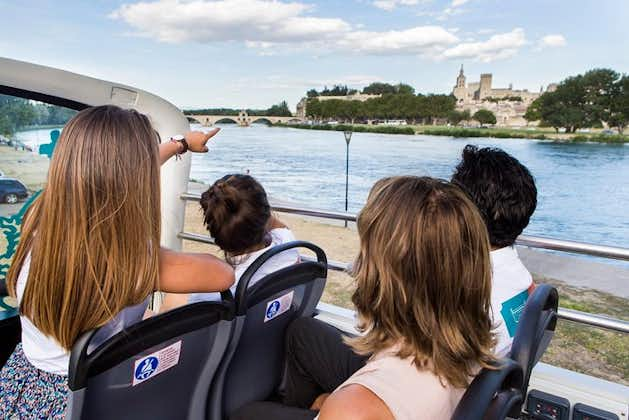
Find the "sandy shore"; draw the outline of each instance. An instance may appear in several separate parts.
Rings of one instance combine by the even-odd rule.
[[[49,163],[48,157],[24,150],[16,150],[12,147],[5,145],[0,145],[0,170],[8,177],[15,178],[21,181],[29,190],[34,191],[41,189],[45,183],[48,171]]]

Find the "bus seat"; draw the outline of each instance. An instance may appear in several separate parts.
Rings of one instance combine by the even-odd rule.
[[[174,309],[131,326],[110,338],[90,353],[88,349],[90,341],[97,330],[93,330],[82,335],[72,348],[69,367],[68,384],[71,392],[66,413],[66,419],[133,419],[166,418],[207,419],[207,398],[211,383],[229,342],[233,323],[234,306],[224,302],[200,302]]]
[[[484,368],[473,380],[464,394],[453,415],[451,420],[501,420],[506,418],[508,413],[516,406],[521,406],[523,397],[521,391],[523,372],[521,366],[516,362],[510,359],[500,359],[495,369]]]
[[[17,309],[10,309],[0,308],[0,369],[2,368],[14,350],[16,346],[21,340],[21,325],[19,315]]]
[[[555,288],[547,284],[539,284],[527,301],[520,318],[509,357],[522,366],[523,371],[522,396],[526,398],[530,376],[533,369],[547,348],[554,334],[557,321],[558,299],[558,293]],[[521,404],[512,411],[512,417],[519,416],[521,409]]]
[[[327,276],[327,259],[323,250],[311,243],[302,241],[294,241],[274,247],[258,257],[240,278],[235,295],[236,317],[233,333],[224,361],[221,366],[209,397],[210,419],[227,418],[237,409],[248,402],[267,400],[278,388],[284,367],[285,344],[285,334],[287,327],[294,319],[304,316],[312,316],[324,289]],[[268,260],[279,253],[292,248],[305,248],[315,252],[318,261],[303,261],[279,270],[266,276],[249,288],[248,285],[256,271]]]

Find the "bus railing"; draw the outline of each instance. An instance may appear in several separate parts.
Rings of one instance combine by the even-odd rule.
[[[534,248],[581,254],[619,260],[629,261],[629,249],[616,247],[598,245],[548,238],[521,235],[516,242],[519,245]],[[629,322],[604,316],[559,307],[558,314],[559,318],[578,323],[629,334]],[[277,212],[302,215],[327,219],[356,222],[356,215],[351,213],[330,211],[317,209],[272,204],[273,210]],[[182,232],[178,235],[180,239],[216,245],[210,236],[187,232]],[[328,260],[328,268],[335,271],[347,271],[351,270],[351,264],[336,261]],[[186,193],[180,197],[187,201],[197,201],[201,198],[199,194]],[[309,256],[301,256],[305,260],[310,260]]]

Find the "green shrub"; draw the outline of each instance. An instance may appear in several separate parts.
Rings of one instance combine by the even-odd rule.
[[[289,124],[277,123],[273,125],[276,126],[303,129],[330,131],[342,131],[365,132],[385,134],[395,134],[414,135],[416,131],[411,127],[387,126],[348,125],[344,124],[333,125],[327,124],[314,125],[302,124]]]

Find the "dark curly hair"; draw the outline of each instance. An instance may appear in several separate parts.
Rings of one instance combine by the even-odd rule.
[[[204,213],[204,224],[215,241],[228,257],[243,254],[253,247],[262,243],[267,239],[268,231],[267,226],[271,216],[271,210],[264,188],[252,176],[241,174],[231,174],[223,177],[216,181],[201,197],[200,203]]]
[[[459,186],[468,194],[479,209],[486,223],[490,238],[491,245],[496,248],[511,246],[526,227],[537,205],[537,191],[534,179],[529,170],[516,159],[499,148],[481,148],[471,145],[467,145],[462,152],[462,160],[457,166],[452,177],[452,182]]]

